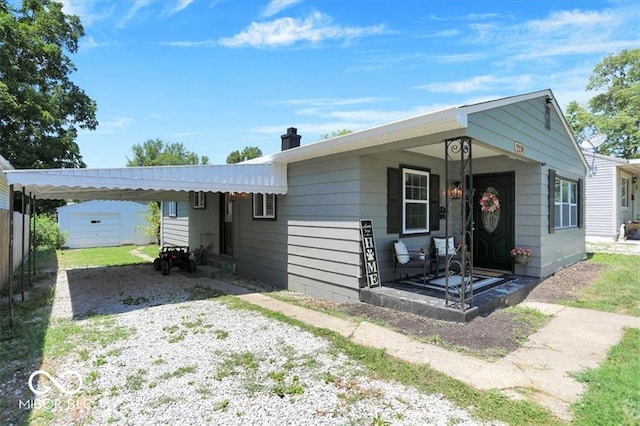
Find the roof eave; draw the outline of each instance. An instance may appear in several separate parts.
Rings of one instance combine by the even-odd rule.
[[[242,164],[259,163],[291,163],[335,154],[339,154],[366,148],[386,145],[403,140],[467,127],[467,114],[455,107],[445,109],[426,114],[405,119],[325,140],[260,157],[256,159],[248,161]]]

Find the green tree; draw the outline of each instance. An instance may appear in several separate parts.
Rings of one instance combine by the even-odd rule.
[[[603,61],[595,66],[593,73],[586,86],[586,90],[599,92],[588,103],[588,107],[584,107],[575,102],[571,102],[567,108],[567,120],[578,139],[584,139],[596,133],[602,133],[607,135],[607,142],[599,148],[600,153],[611,154],[623,158],[640,158],[640,48],[630,50],[622,50],[619,54],[606,56]]]
[[[263,155],[261,150],[257,147],[253,146],[246,146],[241,152],[237,150],[230,153],[227,158],[226,161],[227,164],[234,164],[242,162],[251,159],[260,157]]]
[[[209,159],[205,156],[200,156],[187,150],[182,143],[166,143],[159,138],[146,140],[143,144],[132,145],[133,159],[127,158],[127,167],[146,166],[187,165],[209,164]],[[149,223],[149,227],[144,230],[145,234],[155,237],[159,243],[160,237],[160,232],[161,214],[160,203],[156,202],[150,202],[147,206],[147,213],[145,216]]]
[[[323,140],[325,140],[352,133],[354,131],[347,129],[343,129],[341,130],[335,131],[331,133],[321,134],[320,137]]]
[[[78,17],[64,14],[61,3],[48,0],[24,0],[21,7],[14,6],[8,0],[0,0],[0,153],[17,168],[64,168],[85,167],[76,140],[78,128],[94,130],[98,124],[96,117],[96,103],[68,77],[77,70],[68,55],[77,52],[79,39],[84,36],[84,30]]]
[[[210,164],[207,156],[200,156],[187,150],[182,143],[166,143],[160,139],[150,139],[141,144],[132,145],[133,159],[128,158],[127,167],[144,166],[184,165]]]

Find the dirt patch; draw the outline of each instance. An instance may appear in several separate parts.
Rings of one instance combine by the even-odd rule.
[[[598,279],[602,270],[602,266],[584,261],[562,269],[552,276],[541,282],[529,295],[527,299],[528,300],[550,303],[555,303],[559,301],[572,301],[576,300],[580,290]]]
[[[339,304],[312,298],[299,294],[295,297],[319,310],[336,310],[344,314],[388,326],[404,334],[413,336],[426,341],[477,355],[484,358],[494,358],[502,356],[517,349],[536,328],[523,320],[518,313],[507,310],[498,310],[487,316],[478,317],[466,324],[442,321],[364,303],[356,304]],[[528,296],[526,300],[550,303],[575,300],[580,290],[597,279],[601,271],[600,266],[584,261],[567,267],[541,282]]]

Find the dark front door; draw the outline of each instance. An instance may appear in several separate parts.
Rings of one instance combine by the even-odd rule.
[[[512,260],[509,252],[513,248],[515,237],[515,178],[513,173],[501,173],[497,174],[473,175],[474,195],[473,207],[474,217],[474,228],[473,257],[474,267],[479,267],[504,270],[512,270]]]
[[[233,255],[233,224],[232,220],[233,216],[233,201],[232,201],[229,193],[220,193],[220,235],[220,254]]]

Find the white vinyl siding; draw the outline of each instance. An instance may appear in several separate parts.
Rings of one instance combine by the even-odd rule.
[[[189,246],[189,210],[190,206],[188,202],[165,202],[163,205],[163,214],[161,226],[161,245],[166,245]],[[174,204],[175,211],[176,217],[169,217],[169,209],[172,203]]]

